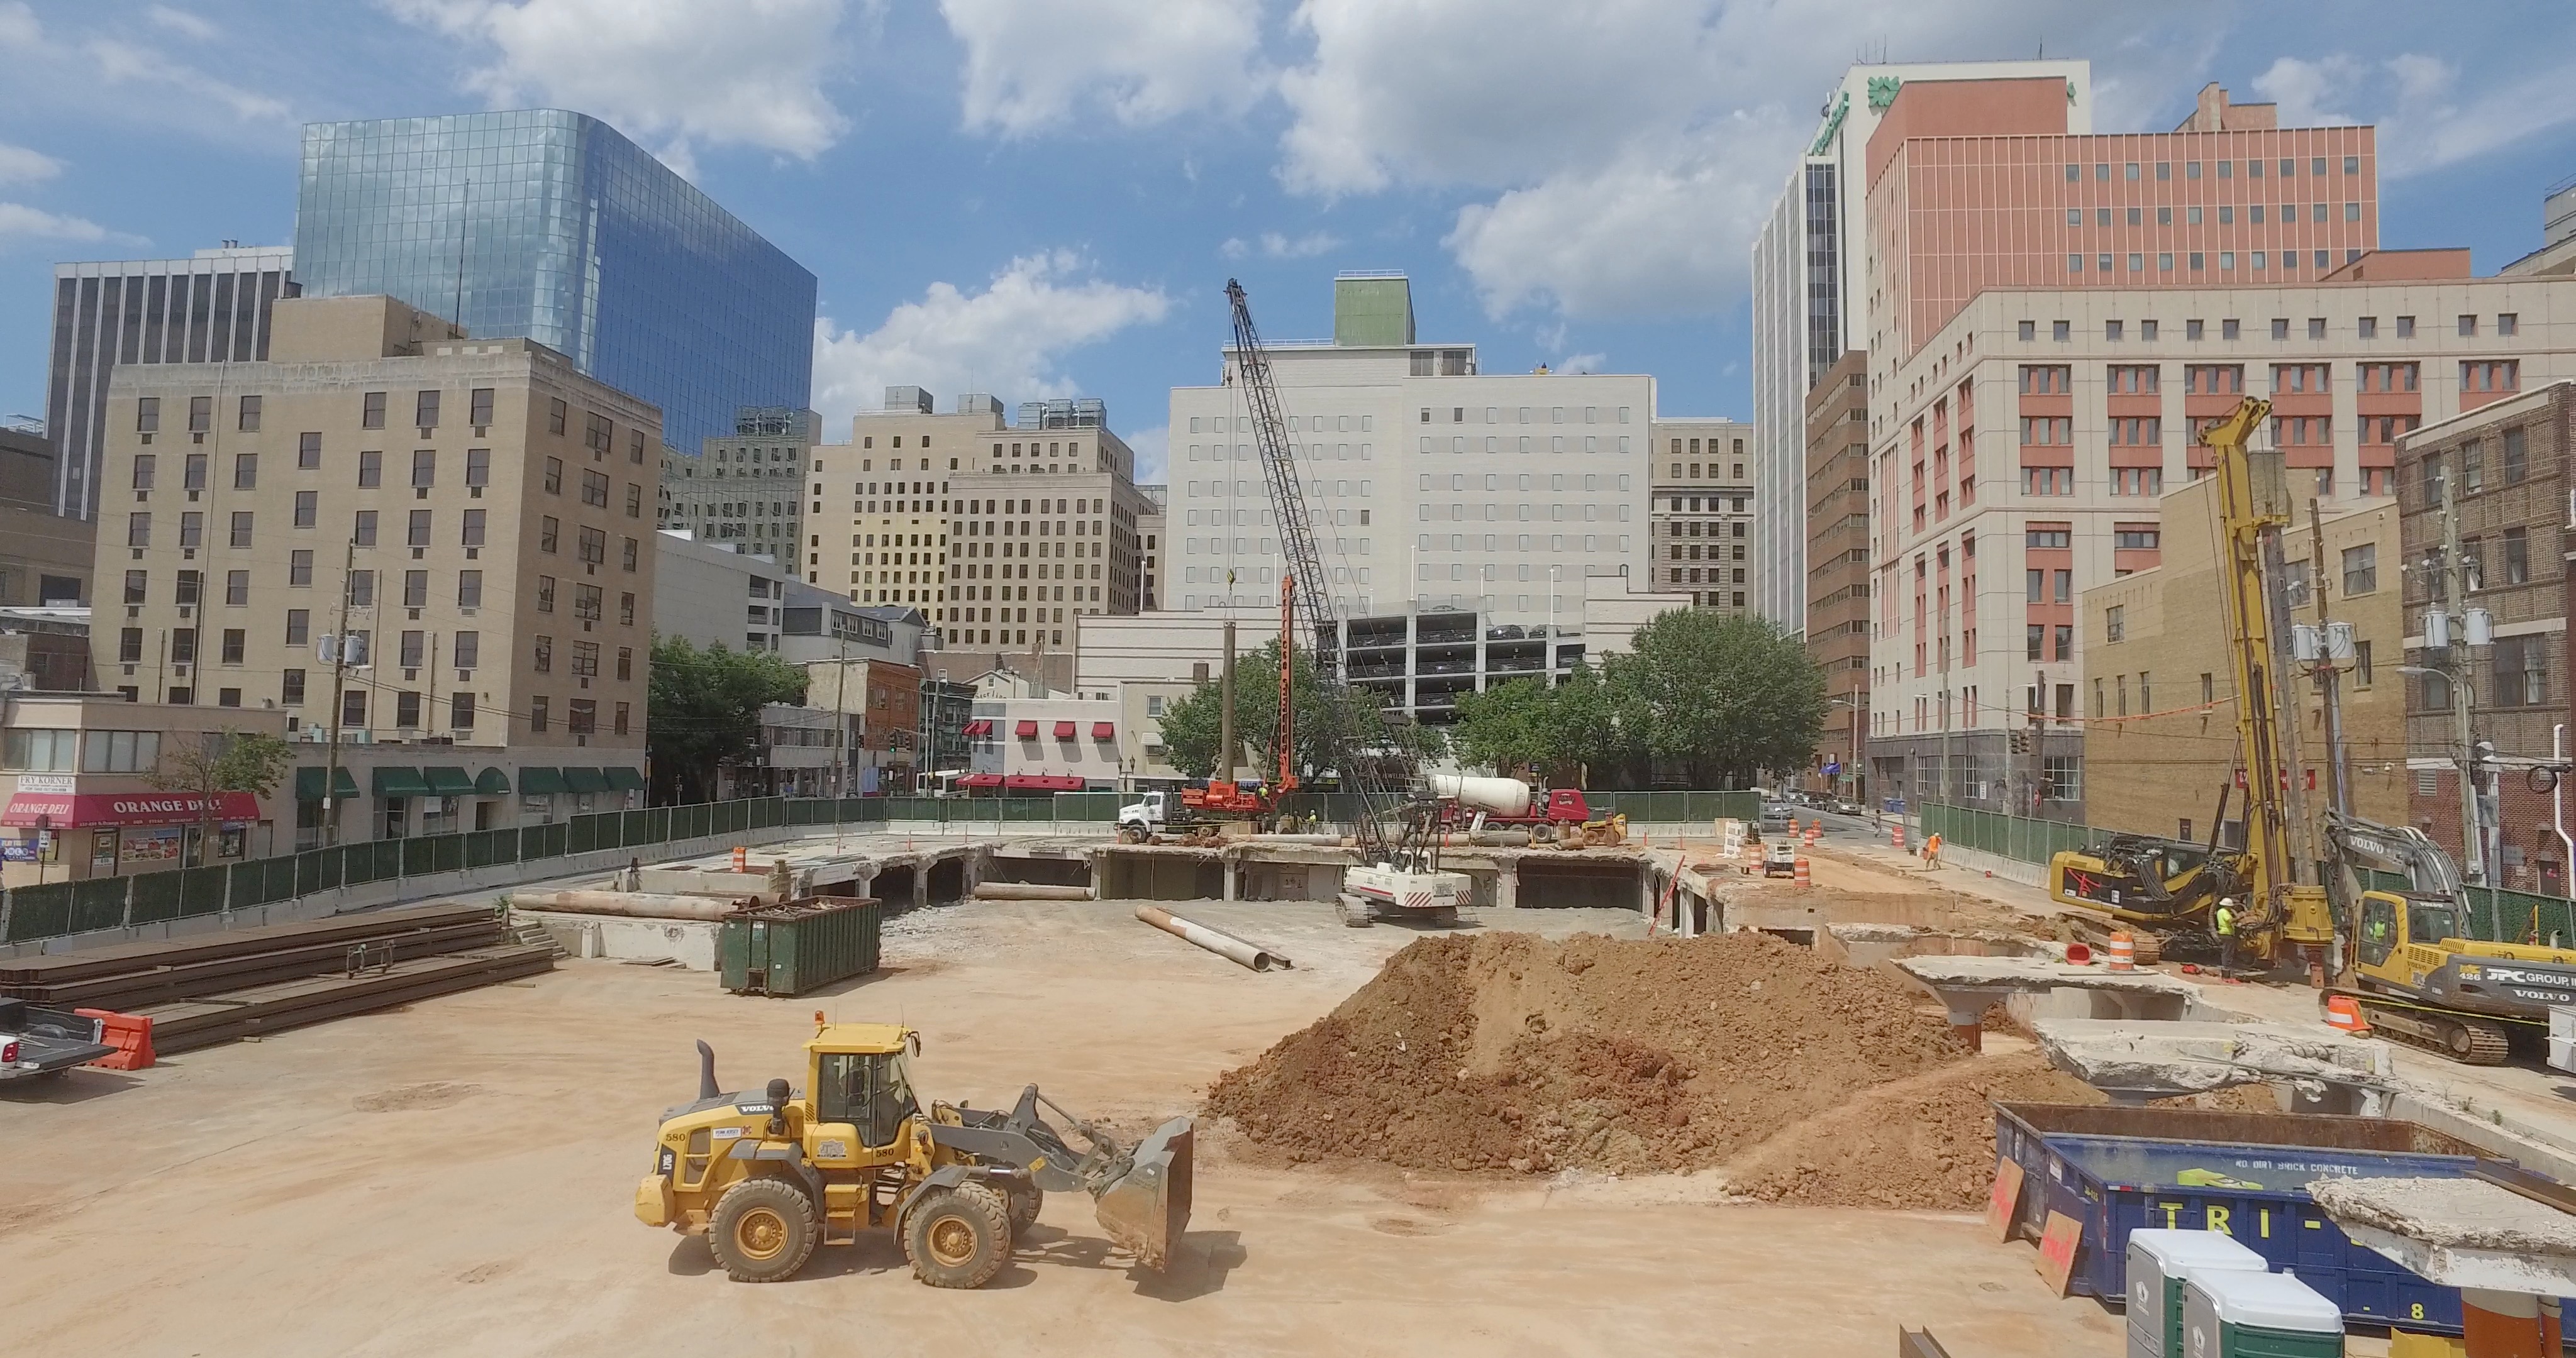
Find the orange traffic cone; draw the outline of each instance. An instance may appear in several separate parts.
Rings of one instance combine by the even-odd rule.
[[[1809,861],[1803,854],[1795,859],[1794,868],[1794,885],[1803,888],[1811,885]]]
[[[1901,852],[1905,850],[1905,828],[1901,822],[1891,827],[1891,843],[1893,848]]]
[[[2331,995],[2325,1001],[2325,1020],[2330,1027],[2358,1036],[2366,1034],[2371,1030],[2355,999],[2348,995]]]

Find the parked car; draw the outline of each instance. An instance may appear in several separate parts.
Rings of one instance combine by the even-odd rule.
[[[1857,816],[1866,814],[1866,810],[1860,803],[1847,799],[1837,799],[1831,803],[1830,809],[1838,815]]]
[[[1786,831],[1793,819],[1793,809],[1785,803],[1766,803],[1762,808],[1760,816],[1760,828],[1765,831]]]

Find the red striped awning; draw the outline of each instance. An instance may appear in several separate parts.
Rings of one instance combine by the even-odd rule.
[[[1025,719],[1017,722],[1014,733],[1016,737],[1024,739],[1035,739],[1038,734],[1038,723],[1032,719]]]
[[[1057,740],[1067,740],[1075,738],[1077,730],[1077,722],[1068,720],[1054,722],[1053,734]]]
[[[1115,730],[1114,723],[1103,721],[1093,723],[1091,732],[1092,738],[1096,740],[1110,740],[1115,738]]]
[[[989,788],[1001,786],[1005,780],[1002,775],[990,773],[972,773],[957,779],[957,785],[964,788]]]
[[[1082,791],[1085,787],[1085,780],[1078,776],[1064,775],[1011,775],[1003,781],[1007,789],[1025,791]]]

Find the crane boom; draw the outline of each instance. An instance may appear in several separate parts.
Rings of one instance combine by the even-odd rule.
[[[2225,574],[2222,597],[2237,698],[2238,765],[2246,780],[2246,848],[2251,858],[2250,904],[2273,906],[2278,888],[2289,882],[2288,827],[2283,813],[2280,780],[2283,774],[2275,731],[2271,624],[2263,568],[2263,540],[2288,522],[2285,512],[2258,501],[2248,442],[2272,409],[2267,401],[2247,397],[2236,410],[2203,433],[2200,441],[2211,450],[2220,504]]]
[[[1356,733],[1347,729],[1350,697],[1342,665],[1340,626],[1287,431],[1287,423],[1270,362],[1251,315],[1247,295],[1238,280],[1229,279],[1226,288],[1232,316],[1235,372],[1251,411],[1260,463],[1283,555],[1280,749],[1283,791],[1291,768],[1291,737],[1294,609],[1301,595],[1312,639],[1310,658],[1321,697],[1322,743],[1337,764],[1345,787],[1358,795],[1361,804],[1354,835],[1364,857],[1387,852],[1381,819],[1389,813],[1391,800],[1373,752],[1357,749]]]

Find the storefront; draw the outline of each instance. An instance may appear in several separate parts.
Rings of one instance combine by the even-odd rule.
[[[198,862],[241,861],[253,856],[252,832],[261,819],[257,798],[248,792],[216,793],[211,814],[215,839],[210,855],[199,851],[210,810],[205,796],[186,793],[89,793],[22,790],[11,794],[0,816],[0,854],[11,864],[33,864],[41,870],[60,869],[63,878],[87,878],[185,866]]]

